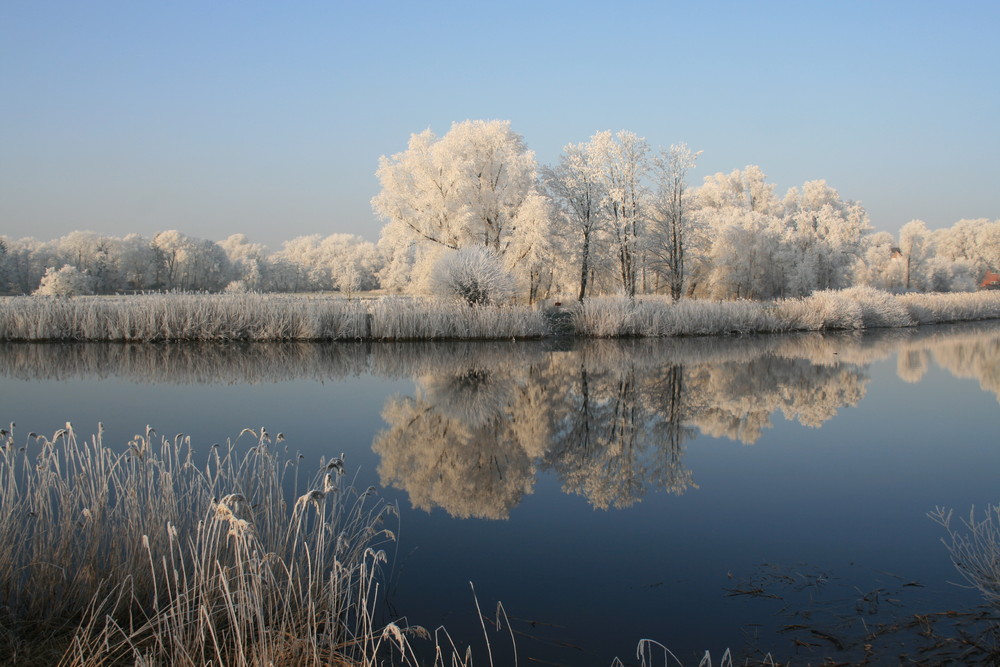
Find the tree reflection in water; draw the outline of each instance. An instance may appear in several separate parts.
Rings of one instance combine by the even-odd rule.
[[[700,434],[753,445],[772,424],[773,414],[815,429],[834,417],[841,408],[858,404],[866,394],[868,364],[898,351],[899,375],[910,382],[920,378],[931,357],[957,376],[978,378],[984,388],[1000,393],[1000,331],[981,327],[956,327],[877,334],[807,335],[720,339],[581,341],[564,350],[537,349],[512,361],[501,346],[478,344],[474,354],[440,346],[440,361],[416,378],[416,396],[391,398],[382,414],[389,427],[374,440],[382,483],[406,490],[414,506],[428,511],[438,506],[455,517],[504,518],[532,490],[537,473],[553,472],[566,492],[582,495],[597,509],[629,507],[651,490],[679,494],[698,484],[684,464],[685,445]],[[455,359],[472,357],[476,363],[463,367]]]
[[[699,433],[753,444],[777,411],[808,426],[819,426],[845,405],[854,405],[863,397],[867,378],[862,365],[847,363],[816,363],[796,355],[803,348],[799,339],[789,355],[778,340],[740,340],[632,341],[586,341],[569,350],[541,351],[512,363],[500,348],[479,345],[474,365],[456,366],[454,359],[467,356],[448,349],[437,370],[417,376],[415,396],[390,398],[382,414],[389,427],[376,438],[373,448],[381,456],[381,482],[406,490],[414,506],[427,510],[438,507],[457,517],[506,518],[524,494],[531,492],[538,471],[555,472],[566,492],[582,495],[597,509],[622,508],[637,503],[650,488],[680,495],[696,483],[684,463],[684,445]],[[829,338],[826,345],[841,345],[844,339]]]
[[[185,384],[277,382],[297,378],[327,379],[366,374],[415,380],[414,395],[389,399],[382,410],[387,426],[374,441],[382,483],[406,490],[414,506],[427,510],[438,507],[457,517],[504,519],[533,488],[538,473],[554,473],[567,493],[579,494],[599,509],[630,507],[651,490],[680,494],[697,484],[684,462],[686,446],[700,434],[754,444],[776,414],[810,427],[820,427],[843,407],[856,405],[865,396],[868,364],[898,353],[897,372],[904,381],[918,382],[933,362],[958,377],[977,379],[983,388],[1000,396],[1000,328],[994,322],[856,333],[664,339],[512,343],[394,343],[174,344],[152,345],[110,344],[0,344],[0,374],[21,378],[122,377],[135,381]]]

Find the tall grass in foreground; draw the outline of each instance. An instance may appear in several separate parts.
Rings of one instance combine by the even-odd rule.
[[[973,507],[967,518],[961,520],[957,526],[953,526],[953,511],[938,507],[927,516],[943,527],[948,537],[942,540],[948,550],[955,567],[971,586],[977,589],[991,605],[1000,605],[1000,505],[990,505],[979,518]]]
[[[422,664],[410,642],[430,635],[422,628],[395,622],[377,624],[378,572],[386,557],[380,547],[395,539],[385,520],[398,516],[395,507],[376,498],[372,489],[359,493],[345,481],[343,459],[323,461],[310,481],[300,477],[299,457],[287,455],[280,436],[246,429],[235,442],[212,447],[203,464],[197,461],[188,437],[157,438],[152,429],[134,437],[123,453],[104,446],[100,432],[90,440],[79,440],[70,423],[49,438],[32,434],[18,447],[11,426],[0,433],[0,664],[76,667],[148,666],[281,667],[306,666],[359,667],[430,664],[434,667],[473,667],[472,650],[460,648],[442,627],[435,630],[430,659]],[[635,656],[643,667],[680,664],[672,653],[656,642],[640,640]],[[515,666],[517,647],[501,604],[493,628],[510,638]],[[476,601],[486,641],[486,653],[474,664],[495,665],[486,623]],[[306,491],[293,500],[285,495],[292,488]],[[719,665],[733,664],[727,650]],[[708,652],[698,664],[712,666]]]
[[[344,480],[342,460],[325,461],[295,502],[285,501],[288,487],[301,488],[299,463],[265,432],[244,431],[253,441],[212,448],[205,461],[196,461],[189,440],[182,436],[156,443],[153,431],[135,437],[122,454],[104,446],[99,435],[81,442],[69,424],[50,439],[32,434],[18,447],[11,432],[3,429],[0,456],[0,662],[21,664],[104,665],[369,665],[389,648],[403,665],[411,658],[403,627],[375,624],[377,573],[386,555],[378,548],[394,536],[383,524],[396,510],[367,492],[357,494]]]

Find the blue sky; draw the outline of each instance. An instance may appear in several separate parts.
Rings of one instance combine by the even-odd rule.
[[[1000,4],[991,0],[940,2],[504,2],[100,2],[4,0],[0,13],[0,234],[50,239],[80,228],[118,236],[170,229],[217,240],[239,231],[277,250],[281,242],[303,234],[357,233],[375,241],[382,224],[370,212],[378,157],[404,150],[410,133],[429,128],[442,135],[454,120],[508,118],[542,163],[553,163],[566,143],[584,141],[597,130],[629,129],[659,147],[682,141],[703,152],[694,182],[709,174],[758,163],[780,192],[818,177],[867,207],[876,228],[893,232],[914,217],[940,228],[966,217],[1000,218]]]

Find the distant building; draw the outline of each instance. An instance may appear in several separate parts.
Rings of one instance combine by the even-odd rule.
[[[979,286],[979,289],[996,289],[1000,290],[1000,274],[988,270]]]

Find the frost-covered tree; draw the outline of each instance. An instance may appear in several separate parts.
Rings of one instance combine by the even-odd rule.
[[[942,259],[964,266],[973,276],[977,284],[987,272],[1000,270],[1000,220],[991,221],[987,219],[962,219],[949,228],[935,231],[933,235],[935,254]]]
[[[720,210],[730,207],[768,215],[780,214],[781,204],[774,193],[775,185],[766,182],[766,176],[759,166],[750,165],[741,170],[734,170],[728,174],[720,173],[705,177],[704,183],[698,190],[699,207]]]
[[[138,234],[131,233],[125,236],[117,246],[118,250],[117,264],[121,282],[118,289],[133,290],[145,290],[154,288],[156,284],[159,256],[149,240]]]
[[[801,189],[791,188],[784,199],[785,244],[786,283],[784,292],[785,296],[802,296],[818,289],[842,289],[851,286],[856,263],[862,259],[864,235],[871,229],[866,211],[857,202],[843,201],[837,191],[822,180],[805,182]]]
[[[356,235],[346,234],[333,234],[326,237],[315,235],[298,237],[284,243],[282,249],[272,257],[275,268],[281,275],[282,289],[289,291],[310,291],[339,290],[353,293],[360,290],[371,290],[378,286],[377,273],[381,264],[381,257],[375,245]]]
[[[114,291],[119,281],[115,264],[116,255],[113,246],[117,244],[114,240],[91,231],[74,231],[54,241],[55,252],[61,262],[75,267],[89,276],[92,289],[98,293],[108,293]]]
[[[240,281],[249,291],[259,291],[265,288],[269,280],[269,267],[267,247],[263,244],[251,243],[244,234],[233,234],[217,244],[226,252],[230,268],[229,281]]]
[[[705,296],[724,299],[768,299],[780,296],[784,290],[785,275],[782,260],[782,242],[784,227],[776,216],[729,207],[715,213],[712,219],[714,236],[710,253],[710,269],[706,282],[702,287]]]
[[[508,121],[469,120],[453,124],[449,132],[439,139],[429,130],[411,136],[407,150],[389,157],[382,156],[377,173],[382,189],[372,200],[373,211],[386,221],[380,242],[398,273],[401,261],[412,260],[409,268],[419,275],[405,282],[419,284],[443,249],[455,250],[472,245],[483,246],[502,256],[509,248],[521,207],[536,190],[536,165],[533,153],[528,150],[521,136],[513,132]],[[397,284],[402,281],[394,277],[390,282]]]
[[[653,270],[664,277],[674,301],[684,296],[687,280],[686,265],[705,243],[703,226],[692,212],[693,205],[687,182],[688,174],[695,166],[699,154],[690,150],[686,144],[677,144],[661,152],[652,162],[654,185],[650,209],[648,249],[653,259]]]
[[[546,190],[562,214],[559,219],[563,232],[560,236],[567,241],[567,249],[574,255],[578,273],[578,300],[582,301],[586,298],[590,277],[594,269],[593,257],[602,253],[603,248],[598,246],[599,234],[607,226],[602,206],[605,196],[604,184],[590,143],[569,144],[565,147],[557,165],[543,170],[543,179]]]
[[[923,270],[932,253],[931,234],[924,221],[918,220],[911,220],[900,229],[899,238],[899,249],[902,258],[903,274],[903,288],[908,291],[918,283],[923,285]]]
[[[34,291],[48,268],[62,264],[54,251],[52,244],[46,244],[30,237],[16,240],[6,239],[8,251],[7,256],[7,276],[12,291],[21,294],[28,294]]]
[[[709,259],[694,278],[696,295],[718,298],[771,298],[781,295],[784,289],[785,277],[782,265],[785,226],[780,217],[781,207],[773,192],[774,186],[766,182],[766,177],[758,166],[749,166],[742,170],[736,170],[728,174],[719,173],[706,177],[703,185],[696,191],[697,219],[705,226],[710,239]]]
[[[505,256],[505,266],[523,285],[522,293],[527,293],[529,305],[546,295],[552,284],[555,271],[556,239],[553,221],[555,217],[550,199],[542,194],[531,194],[520,208],[515,219],[515,230]]]
[[[0,293],[5,293],[9,290],[8,271],[8,246],[6,240],[0,236]]]
[[[862,254],[860,260],[855,264],[854,275],[854,284],[864,285],[887,291],[897,291],[903,289],[903,260],[895,239],[890,233],[882,231],[865,236],[862,242]]]
[[[624,130],[614,134],[609,131],[598,132],[590,139],[590,148],[599,173],[604,192],[602,204],[612,239],[617,260],[621,290],[630,297],[634,297],[637,290],[643,250],[642,244],[645,230],[647,188],[645,182],[649,164],[649,146],[645,140],[632,132]]]
[[[229,262],[224,250],[212,241],[188,236],[176,230],[168,230],[155,235],[152,241],[152,247],[157,252],[159,273],[157,283],[164,289],[220,291],[229,281]]]
[[[69,265],[64,265],[58,270],[53,267],[47,269],[38,287],[32,294],[39,296],[69,297],[93,293],[91,278],[76,267]]]

